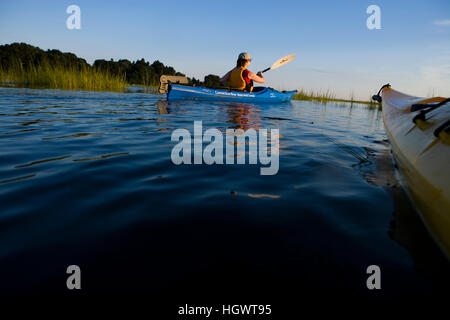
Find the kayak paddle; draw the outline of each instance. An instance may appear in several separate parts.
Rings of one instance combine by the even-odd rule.
[[[278,68],[288,63],[294,59],[296,57],[295,54],[291,54],[278,60],[272,64],[272,66],[260,72],[264,73],[264,72]]]

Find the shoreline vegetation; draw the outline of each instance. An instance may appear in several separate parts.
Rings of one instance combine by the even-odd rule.
[[[158,86],[161,74],[185,76],[183,74],[157,60],[151,64],[143,59],[132,61],[122,59],[117,61],[98,59],[91,65],[81,58],[72,53],[64,53],[58,50],[49,50],[45,51],[37,47],[23,43],[14,43],[0,46],[0,85],[22,85],[32,87],[45,87],[50,88],[87,90],[98,91],[96,90],[125,91],[130,85],[141,85],[147,87]]]
[[[106,90],[115,91],[122,91],[127,85],[124,77],[112,75],[93,68],[82,67],[78,69],[73,68],[66,68],[56,65],[56,67],[46,63],[41,65],[35,66],[25,69],[20,64],[15,67],[4,70],[1,66],[0,69],[0,81],[2,85],[9,84],[16,84],[33,87],[40,88],[62,89],[71,90],[82,89],[94,91],[102,91]]]
[[[127,91],[127,87],[134,86],[143,87],[146,92],[155,92],[155,88],[159,86],[159,79],[162,74],[185,76],[183,74],[157,60],[151,64],[143,59],[131,62],[125,59],[117,60],[119,61],[98,59],[91,65],[84,60],[71,53],[64,53],[58,50],[49,50],[45,51],[37,47],[23,43],[14,43],[0,46],[0,86],[20,86],[42,88],[97,91]],[[371,106],[379,106],[379,104],[370,100],[364,101],[349,99],[338,99],[331,91],[308,91],[301,89],[294,95],[293,100],[302,100],[323,103],[331,102],[342,103],[352,103],[365,104]],[[188,78],[190,85],[213,87],[220,87],[219,76],[210,74],[205,77],[203,82],[194,78]]]
[[[370,107],[381,107],[380,103],[373,101],[370,97],[367,101],[363,100],[355,100],[353,96],[348,99],[337,98],[330,90],[324,91],[316,91],[312,90],[308,91],[301,89],[294,95],[293,100],[299,100],[316,102],[323,103],[333,102],[338,103],[362,104],[368,105]]]

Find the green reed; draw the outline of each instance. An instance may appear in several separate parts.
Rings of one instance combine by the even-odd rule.
[[[379,107],[379,103],[372,101],[370,97],[367,101],[361,100],[355,100],[352,92],[350,99],[342,99],[336,98],[335,94],[331,90],[321,91],[315,91],[313,90],[307,91],[301,88],[293,97],[294,100],[301,100],[317,102],[321,103],[336,102],[350,103],[351,104],[355,103],[360,104],[365,104],[371,107]]]
[[[40,87],[66,89],[70,90],[115,91],[123,91],[128,85],[124,76],[117,76],[97,69],[92,67],[64,67],[60,65],[51,65],[46,63],[36,66],[31,66],[25,69],[19,61],[6,69],[0,68],[0,84],[4,85],[11,83],[33,87]]]

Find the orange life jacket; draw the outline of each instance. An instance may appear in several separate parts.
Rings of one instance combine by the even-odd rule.
[[[253,81],[248,78],[248,75],[249,71],[242,67],[237,67],[231,71],[229,79],[231,89],[242,90],[244,90],[250,92],[253,90]]]

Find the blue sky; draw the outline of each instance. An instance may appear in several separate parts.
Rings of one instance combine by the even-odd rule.
[[[277,59],[294,52],[298,57],[285,67],[266,73],[267,85],[281,89],[332,90],[337,96],[347,98],[353,93],[355,97],[366,99],[384,83],[389,82],[397,89],[416,95],[450,95],[450,0],[412,1],[299,1],[200,1],[192,0],[152,1],[17,1],[0,1],[0,43],[25,42],[45,49],[54,48],[66,52],[72,52],[92,63],[96,59],[124,58],[134,60],[142,58],[152,61],[157,59],[192,77],[201,78],[210,73],[222,75],[234,65],[238,52],[249,51],[253,58],[250,70],[257,71],[269,66]],[[366,8],[373,3],[381,8],[381,30],[368,30],[366,26]],[[66,29],[66,7],[76,3],[81,9],[81,30]]]

